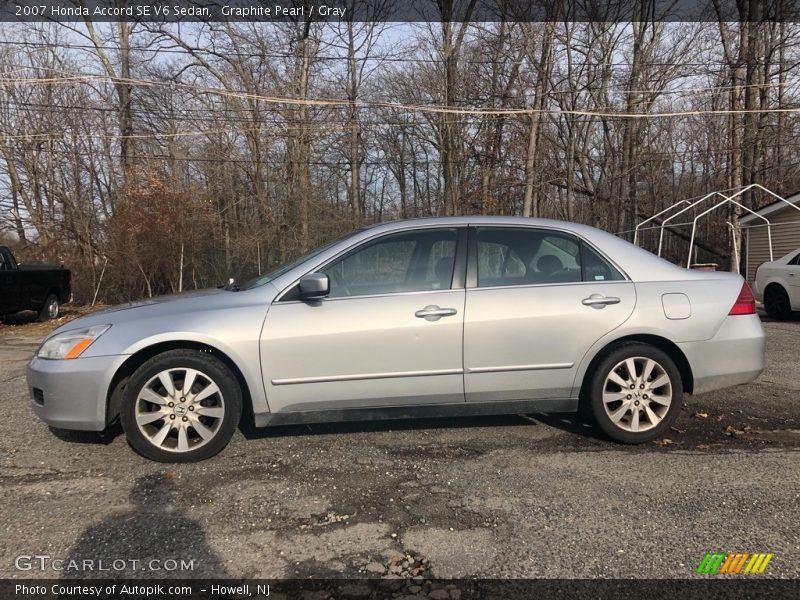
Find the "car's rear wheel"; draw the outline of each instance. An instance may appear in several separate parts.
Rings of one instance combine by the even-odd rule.
[[[161,462],[192,462],[207,459],[217,454],[228,444],[238,424],[242,409],[242,395],[238,381],[225,364],[209,353],[192,350],[176,350],[163,353],[147,361],[134,373],[125,389],[125,395],[120,413],[120,419],[130,445],[143,456]]]
[[[788,295],[785,289],[777,284],[770,284],[766,289],[764,295],[764,303],[767,314],[772,318],[779,320],[788,320],[792,315],[791,303]]]
[[[54,319],[58,317],[60,309],[60,304],[57,295],[51,293],[47,297],[44,304],[40,310],[38,316],[38,321],[45,321]]]
[[[634,444],[646,442],[660,437],[672,424],[680,413],[683,391],[681,376],[673,360],[663,351],[647,344],[632,343],[622,345],[611,352],[603,359],[594,371],[588,389],[590,410],[597,424],[609,437],[618,442]]]

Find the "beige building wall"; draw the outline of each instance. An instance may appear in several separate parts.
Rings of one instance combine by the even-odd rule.
[[[771,227],[773,250],[773,259],[777,259],[793,251],[800,249],[800,210],[787,206],[766,216],[771,221]],[[747,269],[747,279],[752,282],[755,277],[756,271],[759,265],[770,260],[768,236],[766,224],[758,218],[758,222],[746,225],[745,253]]]

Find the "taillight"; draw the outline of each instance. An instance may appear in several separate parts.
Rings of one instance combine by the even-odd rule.
[[[734,304],[729,313],[729,315],[747,315],[756,314],[756,304],[755,299],[750,289],[749,285],[745,282],[742,287],[740,292]]]

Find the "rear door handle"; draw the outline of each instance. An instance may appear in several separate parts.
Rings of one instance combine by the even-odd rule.
[[[418,318],[423,318],[430,321],[434,321],[446,316],[451,316],[457,314],[457,310],[454,308],[441,308],[436,305],[429,305],[422,309],[415,312],[415,316]]]
[[[610,297],[604,296],[600,294],[592,294],[591,296],[582,300],[582,305],[590,306],[598,308],[602,308],[607,305],[620,303],[620,298],[616,297]]]

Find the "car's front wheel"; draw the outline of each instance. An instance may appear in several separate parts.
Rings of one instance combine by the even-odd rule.
[[[227,366],[211,354],[195,350],[174,350],[158,355],[144,363],[132,376],[126,387],[120,414],[120,420],[130,445],[143,456],[161,462],[192,462],[207,459],[217,454],[228,444],[239,422],[242,409],[242,395],[238,381]]]
[[[663,351],[650,345],[639,343],[623,344],[608,354],[594,370],[588,389],[588,399],[592,415],[600,428],[612,439],[619,442],[634,444],[646,442],[660,437],[672,424],[680,413],[683,391],[681,376],[673,360]]]

